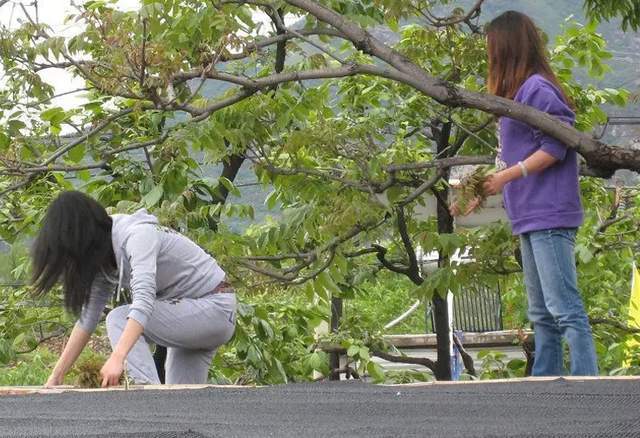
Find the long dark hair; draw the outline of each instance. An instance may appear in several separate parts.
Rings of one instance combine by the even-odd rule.
[[[65,308],[77,315],[89,298],[91,286],[97,274],[102,270],[115,268],[115,260],[111,239],[112,219],[98,202],[83,193],[75,191],[68,191],[61,194],[51,203],[44,218],[41,229],[32,247],[33,282],[35,295],[44,295],[61,280],[64,287],[64,298]]]
[[[525,14],[515,11],[507,11],[494,19],[486,27],[489,66],[488,85],[489,92],[498,96],[513,99],[521,85],[533,74],[540,74],[555,85],[560,91],[568,104],[572,106],[572,101],[566,94],[550,66],[545,54],[544,44],[540,34],[533,21]]]

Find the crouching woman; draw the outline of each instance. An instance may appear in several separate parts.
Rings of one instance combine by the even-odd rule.
[[[80,317],[45,386],[62,385],[64,376],[79,356],[97,325],[108,301],[124,287],[130,290],[133,303],[113,309],[106,317],[107,332],[112,348],[112,353],[100,371],[103,387],[117,385],[126,364],[130,378],[137,384],[160,384],[149,343],[167,347],[166,384],[206,383],[211,361],[218,347],[231,339],[235,328],[236,298],[232,288],[225,281],[225,274],[214,259],[188,238],[171,229],[159,225],[157,218],[142,209],[131,215],[109,215],[99,203],[79,191],[63,192],[49,207],[32,249],[34,290],[37,294],[45,294],[59,282],[63,284],[65,308]]]

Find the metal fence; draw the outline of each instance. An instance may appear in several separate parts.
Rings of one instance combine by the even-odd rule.
[[[467,332],[484,332],[502,330],[503,328],[501,298],[499,290],[486,287],[482,287],[474,290],[468,290],[455,296],[453,300],[453,326],[454,330],[461,330]]]
[[[503,330],[503,326],[501,296],[499,288],[494,289],[484,286],[471,288],[454,296],[453,301],[453,309],[452,324],[454,330],[460,330],[466,332],[486,332]],[[429,305],[427,319],[428,323],[427,332],[433,332],[433,327],[435,327],[433,314]]]

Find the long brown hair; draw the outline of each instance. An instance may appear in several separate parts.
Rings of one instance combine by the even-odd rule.
[[[540,34],[533,21],[525,14],[515,11],[507,11],[490,22],[486,28],[489,64],[488,87],[489,92],[498,96],[513,99],[521,85],[533,74],[540,74],[555,85],[559,89],[567,103],[572,106],[572,101],[566,94],[552,70],[546,57],[544,44]]]

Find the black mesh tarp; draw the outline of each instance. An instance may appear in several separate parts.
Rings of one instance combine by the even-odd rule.
[[[640,437],[640,380],[594,380],[578,381],[558,379],[550,381],[464,384],[442,384],[422,386],[377,386],[368,384],[342,382],[277,386],[261,388],[211,388],[196,390],[148,390],[0,396],[0,436],[164,437],[169,438],[236,437],[599,437]]]

